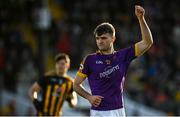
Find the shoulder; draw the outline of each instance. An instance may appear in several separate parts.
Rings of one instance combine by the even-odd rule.
[[[98,53],[92,53],[87,55],[83,58],[87,59],[85,58],[90,58],[98,55],[96,54]]]
[[[131,45],[127,47],[121,49],[116,52],[120,53],[125,53],[129,51],[129,50],[133,50],[135,47],[134,43],[133,45]]]
[[[136,58],[135,53],[135,45],[133,45],[135,44],[131,45],[118,51],[117,54],[118,57],[123,59],[129,62]]]
[[[56,76],[56,74],[55,70],[52,70],[47,72],[43,75],[46,77],[52,76]]]
[[[63,78],[69,82],[73,82],[73,78],[71,76],[67,75],[63,77]]]
[[[86,62],[90,60],[96,56],[97,56],[97,53],[93,53],[86,55],[83,59],[81,63],[82,63]]]

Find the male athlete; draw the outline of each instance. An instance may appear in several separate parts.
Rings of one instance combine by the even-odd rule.
[[[114,50],[113,44],[115,40],[115,29],[111,24],[107,23],[102,23],[96,27],[94,33],[96,41],[97,46],[99,50],[95,53],[85,57],[76,76],[73,86],[75,91],[80,95],[89,101],[92,105],[90,114],[93,116],[125,116],[125,111],[123,101],[123,86],[125,78],[127,73],[128,67],[133,59],[141,55],[150,48],[153,43],[151,32],[146,22],[144,17],[145,11],[141,6],[135,5],[135,13],[139,22],[142,36],[142,40],[139,42],[127,48],[117,51]],[[91,94],[83,89],[81,85],[85,78],[88,78],[89,86],[90,84]]]
[[[47,73],[41,78],[36,82],[33,84],[29,91],[29,94],[34,103],[35,106],[37,111],[37,115],[42,116],[40,115],[49,116],[58,116],[62,114],[61,110],[62,110],[63,103],[66,99],[68,101],[70,106],[72,107],[76,106],[77,102],[77,96],[75,92],[73,90],[73,82],[70,76],[67,75],[67,72],[70,66],[70,60],[68,55],[61,53],[62,54],[58,54],[55,58],[56,63],[55,66],[55,70],[51,71]]]

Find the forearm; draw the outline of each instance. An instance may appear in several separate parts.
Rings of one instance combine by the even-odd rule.
[[[141,32],[142,37],[142,41],[148,46],[151,46],[153,44],[153,40],[151,32],[148,26],[144,17],[138,19],[139,21]]]
[[[88,100],[90,99],[88,98],[92,95],[91,94],[84,90],[83,87],[78,84],[75,84],[73,85],[74,91],[78,92],[76,93]]]

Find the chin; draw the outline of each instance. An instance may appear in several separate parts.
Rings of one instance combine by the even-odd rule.
[[[58,74],[62,74],[63,72],[62,71],[58,71]]]
[[[107,51],[107,49],[98,49],[101,51]]]

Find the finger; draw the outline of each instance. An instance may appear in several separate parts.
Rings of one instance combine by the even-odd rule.
[[[143,8],[139,8],[139,11],[143,12],[145,10]]]
[[[97,107],[101,104],[99,102],[95,102],[93,105]]]
[[[102,100],[96,100],[95,103],[99,105],[100,104]]]
[[[137,9],[141,7],[139,5],[135,5],[136,10]]]
[[[95,101],[94,104],[100,104],[101,101]]]
[[[98,106],[100,103],[101,102],[93,102],[93,105]]]
[[[95,103],[100,103],[102,101],[100,100],[96,100]]]
[[[100,104],[101,103],[96,103],[96,106],[99,106]]]
[[[141,11],[143,10],[143,8],[137,7],[136,10]]]
[[[140,6],[139,5],[138,9],[144,11],[144,8]]]
[[[94,100],[98,102],[102,100],[102,98],[97,98],[98,99]]]
[[[135,5],[135,9],[136,8],[140,5]]]
[[[135,9],[137,10],[135,11],[142,12],[144,11],[144,8],[140,7],[136,7]]]
[[[145,11],[142,9],[137,9],[138,14],[139,13],[143,13]]]
[[[103,98],[97,97],[96,100],[101,100]]]
[[[93,105],[94,107],[98,107],[98,106],[95,102]]]
[[[101,98],[105,98],[102,96],[97,96],[97,97]]]
[[[99,107],[97,105],[93,105],[95,107]]]
[[[143,7],[139,5],[135,5],[136,8],[141,8]]]

